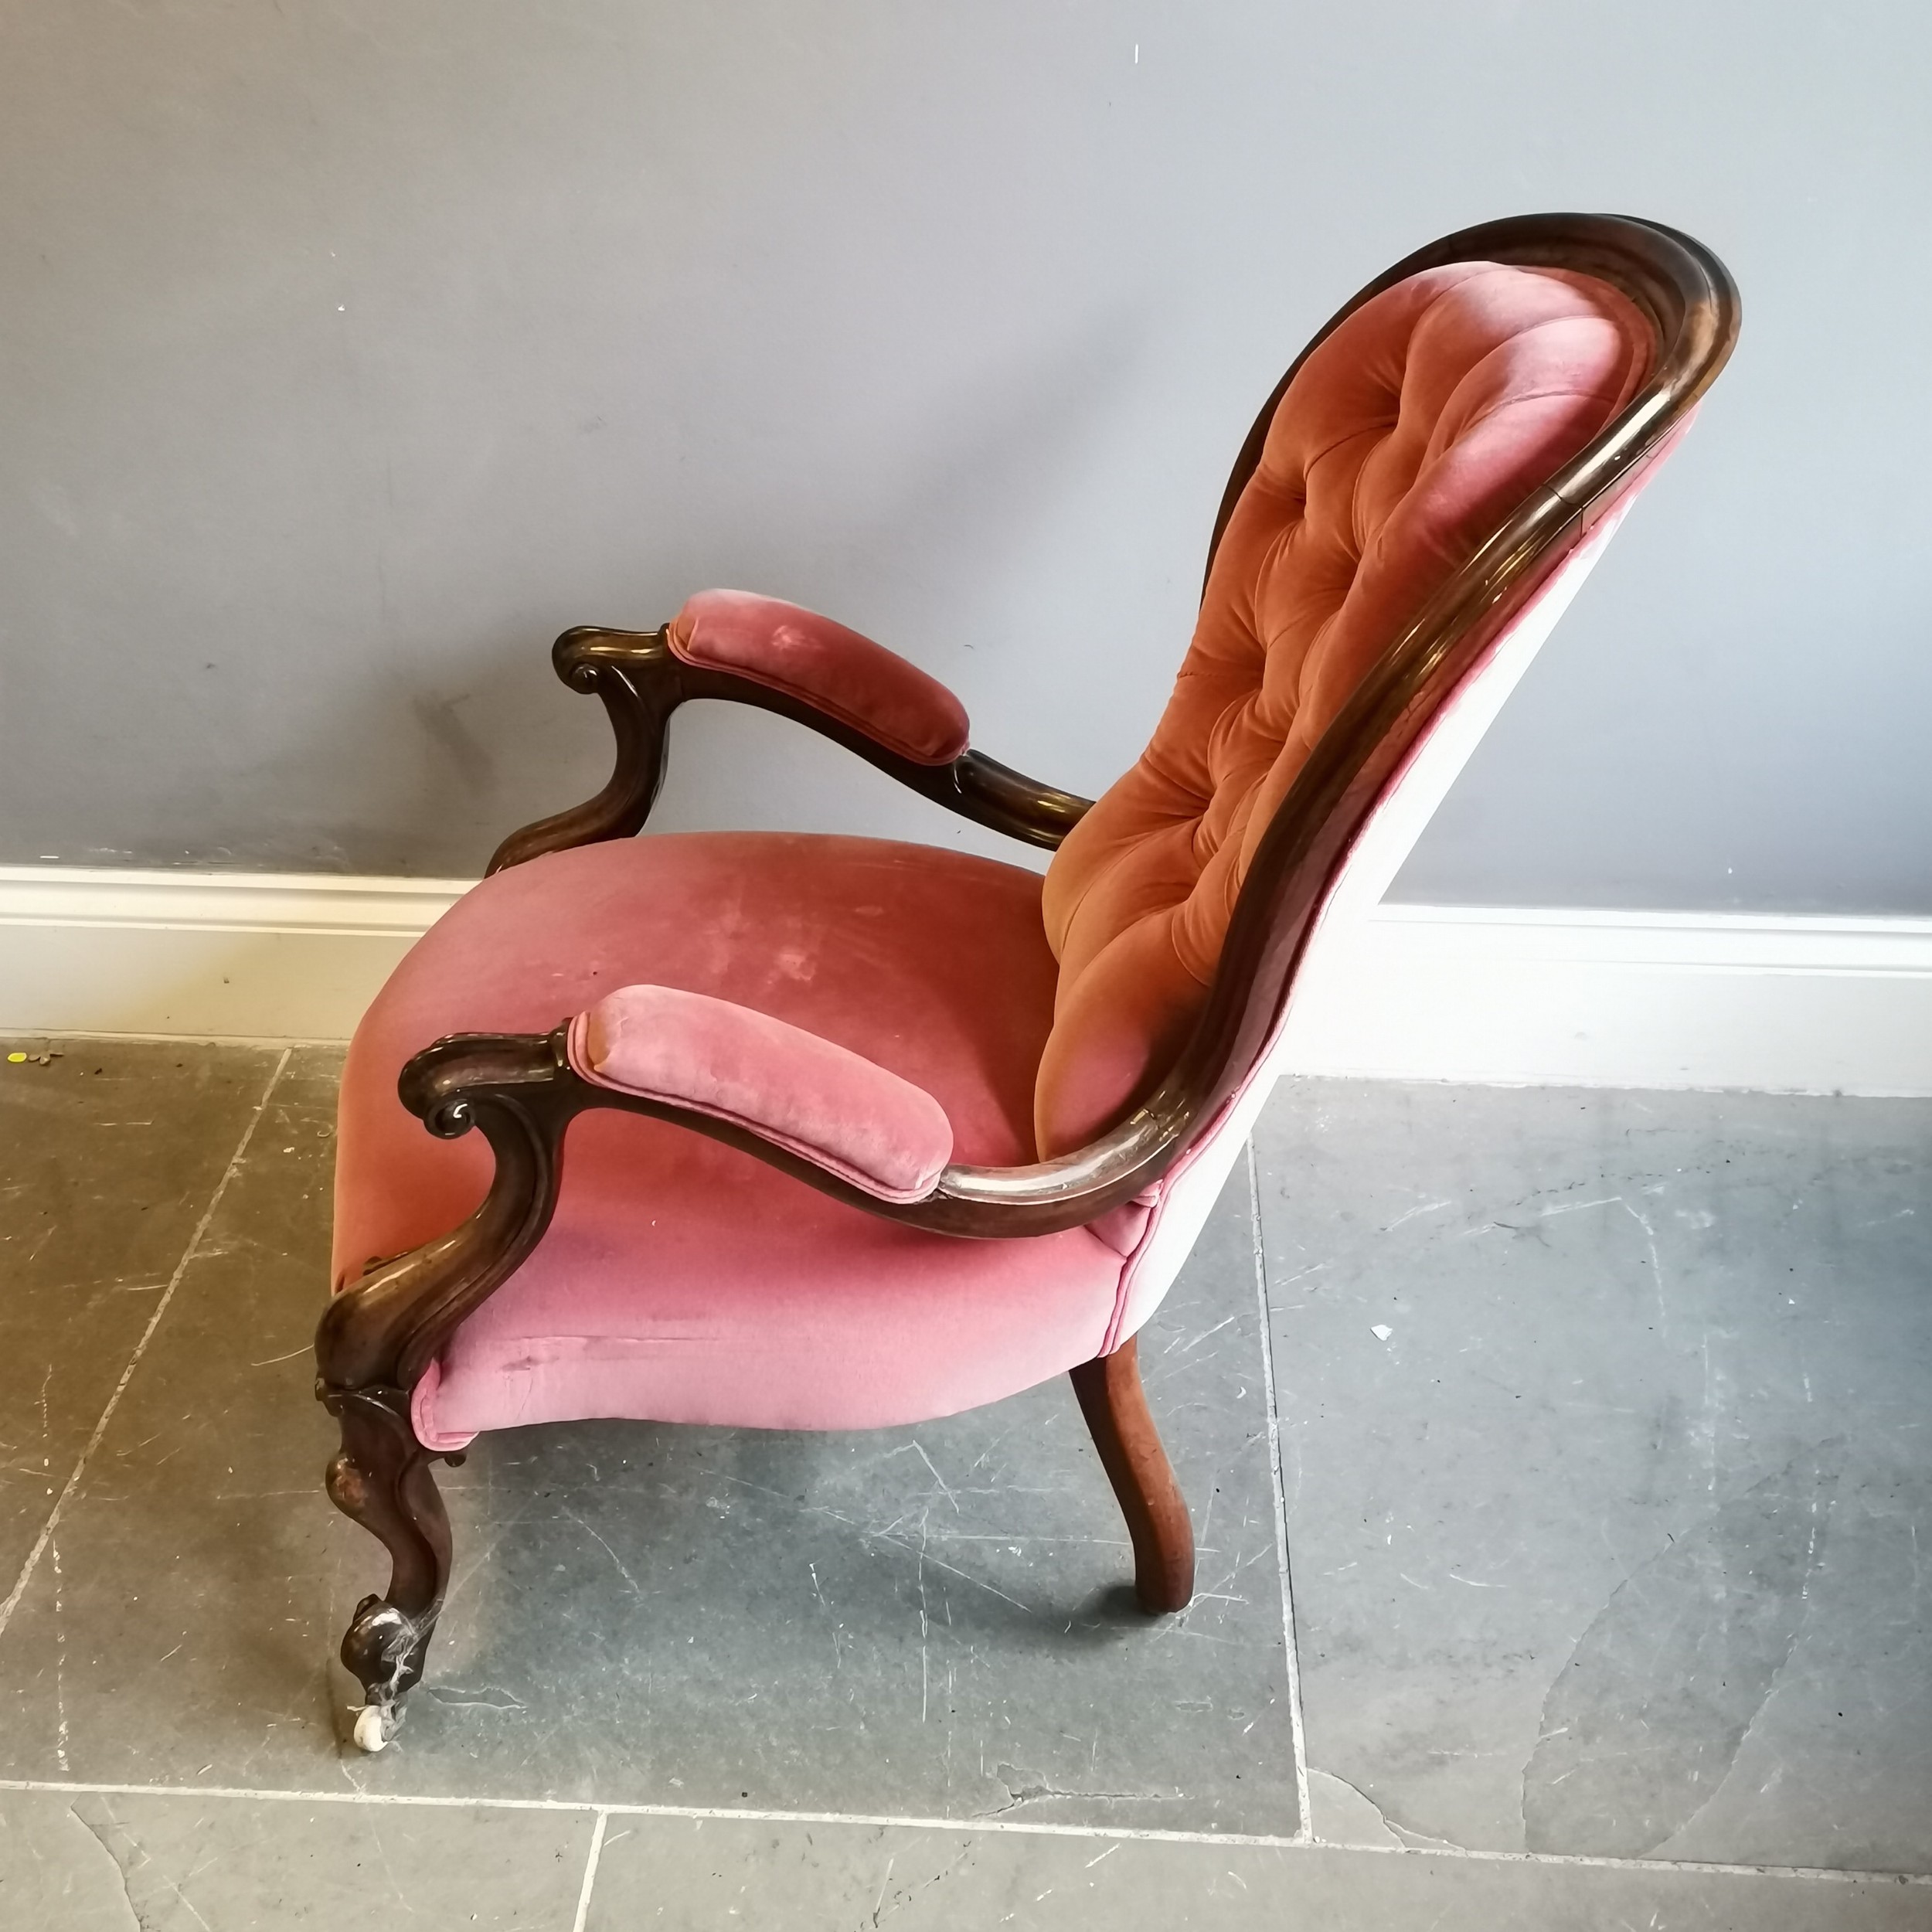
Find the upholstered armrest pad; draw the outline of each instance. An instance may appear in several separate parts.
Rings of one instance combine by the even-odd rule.
[[[923,1199],[952,1155],[951,1124],[939,1102],[921,1089],[858,1054],[772,1016],[709,995],[647,984],[615,991],[570,1022],[567,1050],[573,1070],[593,1084],[690,1109],[738,1125],[886,1201],[906,1202]]]
[[[903,658],[854,631],[794,604],[740,591],[713,589],[691,597],[667,628],[670,648],[682,661],[697,667],[730,672],[810,703],[913,762],[933,765],[948,764],[967,748],[968,719],[961,703],[946,687]]]

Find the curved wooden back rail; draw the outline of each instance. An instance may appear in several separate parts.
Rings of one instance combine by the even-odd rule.
[[[1240,892],[1206,1006],[1175,1069],[1131,1117],[1047,1179],[961,1178],[961,1193],[992,1187],[1012,1203],[1089,1190],[1111,1206],[1163,1172],[1251,1072],[1275,1027],[1316,914],[1378,800],[1438,710],[1594,522],[1683,423],[1727,361],[1742,319],[1739,292],[1722,264],[1693,239],[1657,225],[1614,216],[1549,214],[1492,223],[1444,238],[1396,264],[1335,315],[1277,386],[1238,456],[1211,540],[1209,566],[1235,503],[1257,464],[1274,410],[1306,356],[1349,315],[1385,288],[1425,269],[1468,259],[1567,269],[1597,276],[1628,296],[1658,330],[1658,355],[1648,382],[1610,427],[1498,528],[1385,651],[1318,743],[1264,835]]]

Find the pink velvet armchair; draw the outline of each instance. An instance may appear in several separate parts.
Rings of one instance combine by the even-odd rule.
[[[1546,215],[1491,223],[1421,250],[1359,293],[1321,332],[1268,400],[1239,455],[1216,523],[1199,623],[1165,713],[1141,760],[1096,804],[1034,782],[974,750],[957,699],[902,658],[831,621],[765,597],[708,590],[655,632],[574,629],[554,650],[562,679],[603,699],[617,738],[615,775],[595,799],[512,835],[477,886],[413,949],[367,1014],[350,1049],[341,1095],[332,1298],[318,1333],[318,1392],[342,1431],[328,1492],[390,1552],[388,1589],[358,1607],[342,1655],[365,1690],[356,1740],[379,1748],[422,1671],[451,1567],[451,1532],[430,1471],[486,1430],[599,1417],[791,1429],[855,1429],[944,1416],[1068,1372],[1130,1530],[1142,1608],[1178,1611],[1193,1590],[1190,1524],[1141,1389],[1134,1342],[1186,1257],[1274,1075],[1273,1050],[1312,937],[1386,861],[1377,836],[1450,773],[1728,356],[1739,315],[1723,266],[1686,236],[1620,217]],[[1046,874],[917,845],[770,833],[638,837],[662,780],[670,714],[700,696],[760,706],[831,738],[931,799],[1055,855]]]

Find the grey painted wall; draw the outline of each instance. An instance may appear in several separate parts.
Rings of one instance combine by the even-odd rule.
[[[1546,206],[1621,207],[1686,226],[1726,256],[1747,292],[1745,338],[1699,430],[1645,502],[1410,863],[1401,896],[1480,902],[1932,911],[1927,294],[1932,292],[1932,26],[1913,5],[1248,1],[1182,5],[485,0],[4,0],[0,31],[0,859],[440,872],[474,871],[503,829],[595,788],[608,754],[597,708],[550,682],[544,647],[573,621],[650,625],[709,583],[761,588],[826,609],[897,646],[961,691],[987,750],[1075,788],[1101,787],[1138,749],[1183,647],[1220,481],[1254,408],[1309,332],[1352,288],[1413,245],[1475,219]],[[682,719],[662,823],[866,828],[971,842],[951,821],[775,721],[702,708]]]

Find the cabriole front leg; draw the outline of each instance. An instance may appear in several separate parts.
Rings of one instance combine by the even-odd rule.
[[[379,1750],[394,1735],[405,1693],[419,1680],[447,1587],[452,1548],[449,1522],[431,1473],[436,1454],[417,1438],[410,1417],[410,1393],[461,1323],[513,1274],[542,1236],[556,1205],[563,1129],[582,1100],[581,1084],[568,1070],[561,1036],[454,1036],[423,1051],[403,1070],[399,1096],[434,1134],[451,1139],[478,1128],[492,1145],[495,1170],[488,1195],[461,1226],[406,1253],[371,1265],[359,1279],[342,1285],[322,1316],[317,1335],[317,1396],[339,1423],[342,1445],[325,1476],[330,1499],[380,1540],[392,1559],[387,1594],[362,1599],[342,1642],[342,1659],[364,1688],[355,1740],[365,1750]]]
[[[401,1699],[421,1678],[428,1646],[442,1607],[450,1571],[451,1541],[448,1519],[431,1471],[432,1453],[417,1440],[409,1417],[406,1392],[396,1389],[325,1390],[321,1399],[340,1422],[342,1447],[326,1473],[326,1491],[336,1506],[379,1539],[391,1556],[391,1574],[386,1595],[363,1597],[341,1644],[341,1659],[363,1687],[364,1702],[356,1716],[354,1740],[365,1751],[379,1750],[390,1740],[401,1718]]]

